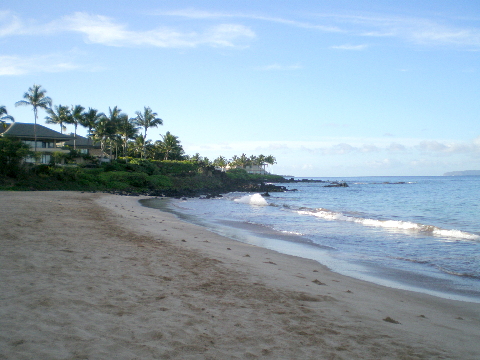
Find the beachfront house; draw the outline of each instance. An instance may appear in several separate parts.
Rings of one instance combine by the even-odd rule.
[[[238,165],[232,166],[227,166],[223,168],[216,168],[217,170],[226,171],[232,169],[244,169],[247,173],[252,174],[258,174],[263,175],[268,174],[270,173],[265,170],[265,165],[255,165],[251,164],[253,165],[248,165],[242,166]]]
[[[0,136],[20,139],[21,141],[30,146],[33,151],[35,148],[35,138],[36,140],[36,150],[40,155],[39,163],[46,164],[51,163],[55,152],[68,154],[71,150],[63,148],[66,142],[73,138],[69,135],[65,135],[39,124],[13,122],[7,128],[0,127]],[[28,157],[24,161],[32,164],[36,162],[34,158]]]
[[[264,175],[268,173],[265,169],[265,165],[255,165],[251,164],[253,165],[247,165],[243,167],[249,174],[257,174]]]
[[[65,142],[64,146],[68,146],[72,149],[76,149],[77,152],[82,155],[88,155],[97,158],[101,158],[105,155],[102,152],[100,142],[96,142],[91,139],[81,136],[77,134],[76,137],[72,132],[70,135],[71,139]],[[83,158],[79,157],[75,159],[75,163],[82,163],[86,161]]]

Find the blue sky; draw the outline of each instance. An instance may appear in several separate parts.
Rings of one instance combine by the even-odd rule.
[[[34,122],[32,109],[13,106],[34,83],[43,85],[55,105],[80,105],[108,112],[109,107],[118,106],[131,116],[148,105],[165,121],[163,126],[149,130],[148,139],[157,140],[168,131],[178,136],[187,154],[199,153],[212,160],[220,155],[274,155],[279,163],[270,168],[272,172],[285,175],[325,177],[419,175],[440,175],[448,171],[480,168],[480,2],[460,0],[442,1],[286,1],[89,1],[55,1],[3,0],[0,7],[0,102],[18,122]],[[45,112],[40,112],[40,123],[44,124]]]

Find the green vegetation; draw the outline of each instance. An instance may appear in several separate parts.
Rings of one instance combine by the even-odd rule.
[[[51,152],[51,164],[36,165],[22,161],[28,156],[38,161],[40,154],[36,152],[37,140],[33,150],[19,140],[0,137],[0,190],[71,190],[94,191],[116,191],[134,193],[167,194],[196,194],[204,192],[220,192],[244,189],[253,191],[257,190],[276,191],[265,187],[264,182],[281,182],[285,180],[281,176],[260,174],[249,174],[245,169],[257,172],[264,172],[266,166],[276,164],[276,159],[271,155],[267,156],[261,155],[249,157],[245,154],[228,159],[222,156],[212,161],[197,154],[190,156],[185,154],[179,138],[168,131],[156,142],[147,139],[147,130],[163,124],[163,120],[150,107],[145,106],[142,112],[136,111],[132,119],[117,106],[110,107],[107,114],[100,112],[96,109],[75,105],[70,106],[58,105],[52,106],[52,99],[46,95],[46,90],[35,83],[15,105],[33,106],[35,125],[37,124],[39,108],[47,112],[45,123],[59,125],[61,134],[66,130],[65,124],[73,125],[75,130],[73,145],[68,153],[57,151]],[[77,129],[79,125],[87,129],[88,136],[92,144],[98,144],[102,154],[99,159],[84,153],[77,149]],[[14,121],[13,117],[9,116],[5,106],[0,106],[0,118],[2,125],[6,128],[6,120]],[[79,158],[83,158],[84,164],[77,164]],[[34,126],[35,140],[37,130]]]
[[[285,178],[275,175],[248,174],[244,169],[232,169],[225,172],[216,169],[207,162],[190,160],[154,160],[133,158],[129,159],[124,158],[94,166],[73,164],[69,165],[44,164],[38,165],[23,162],[24,156],[34,156],[35,154],[29,147],[19,140],[7,138],[0,138],[0,190],[61,190],[98,191],[173,196],[197,196],[203,194],[218,194],[231,191],[278,191],[277,187],[265,185],[264,182],[283,182]],[[66,157],[64,153],[57,155]]]

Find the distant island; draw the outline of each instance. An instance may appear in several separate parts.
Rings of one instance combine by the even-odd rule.
[[[480,170],[466,170],[464,171],[459,171],[447,172],[443,175],[446,176],[480,176]]]

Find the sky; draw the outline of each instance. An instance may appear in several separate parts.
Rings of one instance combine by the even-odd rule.
[[[280,0],[196,1],[171,0],[101,1],[81,0],[57,1],[3,0],[0,4],[0,103],[17,122],[34,122],[32,108],[14,106],[32,84],[41,84],[56,105],[80,105],[107,113],[116,105],[131,117],[148,106],[163,119],[163,127],[148,129],[147,138],[155,141],[168,131],[178,137],[187,155],[199,154],[212,160],[221,155],[230,158],[234,155],[273,155],[278,163],[268,168],[272,173],[304,177],[397,176],[440,176],[449,171],[480,169],[480,2],[468,0],[404,1],[376,0],[324,0],[284,1]],[[45,111],[39,111],[39,123],[58,131],[58,126],[45,124]],[[79,134],[86,135],[86,129],[79,129]]]

